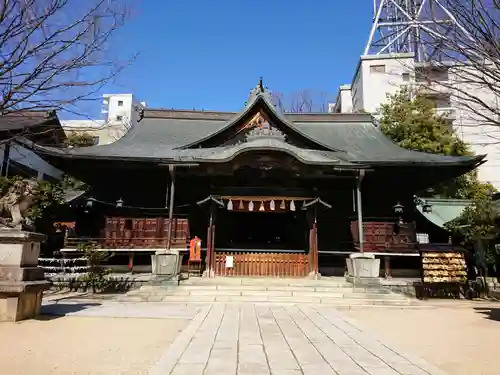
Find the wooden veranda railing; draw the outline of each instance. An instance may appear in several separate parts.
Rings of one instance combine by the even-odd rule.
[[[378,222],[371,221],[367,221],[363,222],[364,244],[364,251],[369,252],[398,252],[402,253],[417,252],[417,245],[415,227],[410,223],[399,224],[398,233],[394,233],[396,222],[386,222],[382,221]],[[354,221],[351,221],[351,232],[355,245],[359,247],[359,237],[358,220]]]
[[[167,239],[163,238],[142,238],[138,237],[132,238],[102,238],[80,237],[76,237],[74,238],[70,237],[65,239],[65,248],[77,248],[81,245],[88,244],[93,244],[97,247],[104,249],[150,249],[166,248],[167,244]],[[176,248],[187,249],[187,242],[186,238],[183,237],[179,238],[172,238],[171,248]]]
[[[308,275],[310,271],[308,258],[307,254],[287,253],[263,253],[241,252],[215,252],[215,274],[219,276],[261,276],[284,277],[303,277]],[[232,267],[226,267],[226,258],[229,256],[233,257]]]

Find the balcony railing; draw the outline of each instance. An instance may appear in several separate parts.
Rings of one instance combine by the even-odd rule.
[[[104,238],[82,237],[70,237],[65,240],[65,249],[77,249],[84,245],[91,244],[100,249],[113,249],[134,250],[161,249],[167,247],[167,238],[156,238],[148,237],[140,238],[136,237],[132,238]],[[171,248],[180,248],[184,249],[188,246],[185,238],[171,238]]]

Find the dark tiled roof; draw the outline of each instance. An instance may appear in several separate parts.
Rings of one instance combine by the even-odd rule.
[[[36,111],[32,110],[30,111],[22,111],[10,113],[3,115],[0,114],[0,131],[6,131],[27,129],[47,123],[54,121],[58,117],[53,113],[45,111]]]
[[[21,111],[0,115],[0,139],[6,139],[21,136],[42,144],[59,144],[66,138],[58,117],[55,111],[30,110],[28,111]]]
[[[485,156],[471,157],[455,157],[423,153],[404,149],[395,144],[382,134],[374,124],[371,115],[362,114],[279,114],[264,95],[256,95],[241,113],[226,112],[146,109],[142,120],[132,126],[126,135],[112,144],[65,150],[58,150],[36,146],[39,152],[67,158],[90,158],[109,159],[193,162],[220,162],[228,160],[245,150],[264,149],[272,149],[290,153],[305,163],[317,164],[366,165],[399,165],[406,164],[449,165],[472,165],[481,161]],[[300,149],[285,142],[273,143],[268,140],[260,142],[248,142],[233,146],[205,148],[197,148],[201,142],[234,126],[258,105],[262,105],[285,127],[317,145],[317,150]]]

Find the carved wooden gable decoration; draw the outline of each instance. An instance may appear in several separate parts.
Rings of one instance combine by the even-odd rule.
[[[286,139],[286,135],[276,127],[270,124],[268,120],[264,116],[262,112],[258,112],[244,125],[240,131],[246,130],[245,137],[246,142],[261,138],[271,138],[279,140],[284,142]]]
[[[297,129],[275,109],[260,84],[257,89],[252,90],[246,109],[238,115],[233,120],[229,121],[225,127],[215,133],[186,146],[186,148],[213,148],[229,146],[264,139],[269,140],[275,147],[278,142],[285,142],[296,146],[300,148],[311,149],[325,149],[320,144],[302,133]]]

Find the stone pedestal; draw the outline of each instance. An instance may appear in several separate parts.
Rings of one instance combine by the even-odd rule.
[[[368,253],[352,253],[346,261],[348,272],[348,281],[366,284],[375,283],[379,282],[380,266],[380,259],[376,259],[374,254]]]
[[[308,277],[308,278],[313,280],[317,280],[321,279],[321,275],[320,273],[315,271],[311,271],[311,273],[310,271],[307,277]]]
[[[42,301],[43,291],[49,287],[50,283],[44,279],[44,270],[38,267],[38,258],[40,250],[40,243],[46,238],[42,234],[27,232],[11,229],[0,229],[0,321],[10,321],[12,322],[36,317],[40,311]]]
[[[179,250],[172,249],[170,250],[166,250],[158,251],[153,255],[151,256],[152,266],[152,271],[155,276],[165,276],[173,278],[178,278],[181,268],[182,262],[182,258]]]

